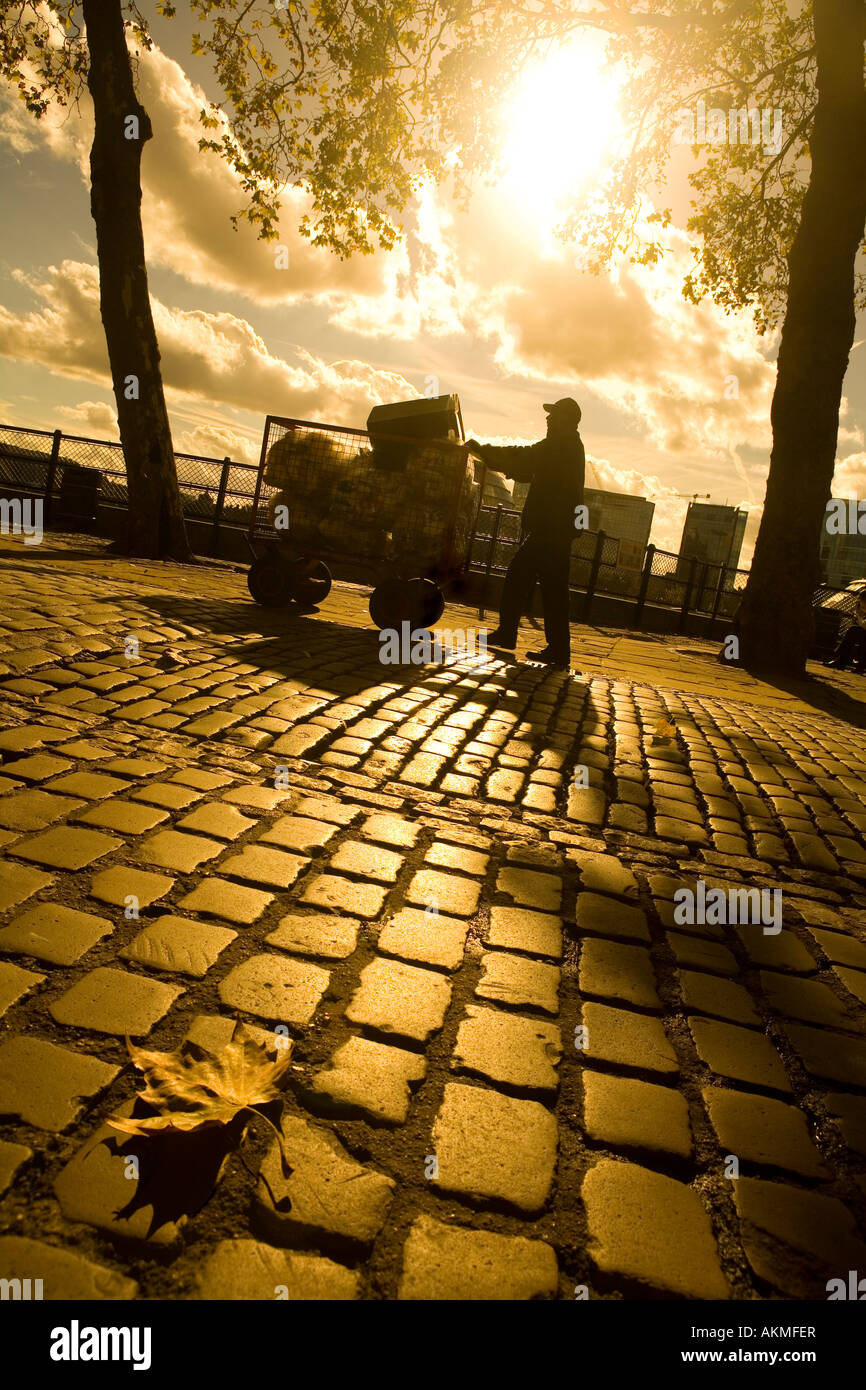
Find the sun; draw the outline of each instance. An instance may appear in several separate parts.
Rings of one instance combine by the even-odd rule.
[[[524,214],[539,226],[552,230],[568,201],[589,187],[610,153],[622,127],[617,105],[618,87],[610,74],[604,71],[601,50],[585,41],[560,50],[527,70],[504,116],[506,132],[503,150],[505,171],[499,186],[511,201],[518,200]]]

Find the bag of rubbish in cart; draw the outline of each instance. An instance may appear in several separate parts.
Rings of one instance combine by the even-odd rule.
[[[275,528],[278,539],[303,547],[314,547],[320,544],[320,536],[321,508],[311,505],[310,500],[291,492],[278,492],[270,501],[268,505],[270,523]]]
[[[311,429],[294,428],[274,443],[268,451],[263,479],[267,484],[288,492],[293,496],[318,494],[324,499],[345,474],[345,463],[340,445],[324,432]]]

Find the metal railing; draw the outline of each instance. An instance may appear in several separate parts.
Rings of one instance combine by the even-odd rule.
[[[128,505],[128,490],[124,457],[121,444],[62,433],[0,425],[0,486],[13,486],[45,497],[47,521],[60,503],[65,470],[84,467],[97,470],[100,474],[99,503],[124,510]],[[184,513],[188,519],[208,523],[213,529],[212,549],[216,546],[222,526],[246,530],[250,525],[257,465],[178,452],[175,457]]]
[[[619,540],[602,532],[577,532],[570,561],[570,583],[582,619],[588,622],[596,596],[623,599],[633,604],[632,625],[641,628],[646,605],[677,610],[679,631],[684,631],[690,614],[710,619],[734,617],[749,572],[710,564],[647,546],[641,568],[619,564]],[[66,469],[90,467],[100,472],[99,504],[124,510],[128,505],[126,470],[121,444],[61,433],[0,424],[0,488],[12,486],[45,497],[47,522],[60,501]],[[185,517],[212,527],[211,553],[217,553],[221,527],[248,532],[253,515],[257,465],[181,453],[175,455]],[[482,575],[479,613],[483,614],[492,577],[503,577],[521,537],[521,511],[501,506],[481,506],[471,549],[470,571]]]
[[[570,561],[570,586],[573,593],[582,598],[580,617],[588,622],[596,595],[622,599],[633,603],[632,626],[641,628],[646,605],[676,610],[678,630],[684,631],[690,614],[710,619],[734,617],[748,576],[748,571],[700,561],[648,545],[640,567],[619,564],[619,540],[600,532],[581,531],[576,534]],[[473,545],[471,569],[484,575],[479,611],[483,615],[491,578],[503,576],[521,538],[521,511],[500,506],[482,506]]]

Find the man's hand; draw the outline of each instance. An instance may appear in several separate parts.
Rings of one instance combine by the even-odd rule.
[[[473,438],[465,442],[465,446],[467,450],[476,454],[480,457],[483,457],[483,445]]]

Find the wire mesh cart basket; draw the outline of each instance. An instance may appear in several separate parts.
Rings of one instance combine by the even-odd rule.
[[[413,629],[435,625],[444,611],[444,586],[466,576],[484,485],[484,464],[470,457],[464,444],[456,440],[436,440],[267,416],[248,540],[254,559],[248,574],[248,589],[258,604],[279,607],[294,601],[310,607],[323,601],[331,588],[331,575],[326,560],[358,572],[373,585],[368,609],[377,628],[398,628],[407,620]]]

